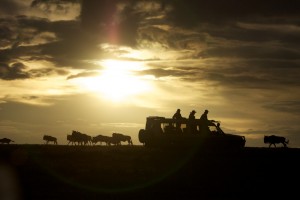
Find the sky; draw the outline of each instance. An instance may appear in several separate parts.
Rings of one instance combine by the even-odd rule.
[[[205,109],[209,110],[208,118],[220,121],[224,132],[246,136],[246,147],[268,147],[263,142],[264,135],[277,135],[286,137],[289,141],[289,147],[300,148],[300,1],[292,0],[146,0],[0,0],[0,138],[6,137],[14,140],[16,144],[43,144],[42,136],[46,134],[57,137],[59,144],[67,144],[66,136],[74,130],[94,136],[99,135],[110,135],[117,132],[132,136],[134,144],[139,144],[138,137],[139,130],[145,128],[146,117],[151,116],[171,117],[179,107],[183,117],[187,117],[192,110],[196,110],[196,118],[200,118]]]

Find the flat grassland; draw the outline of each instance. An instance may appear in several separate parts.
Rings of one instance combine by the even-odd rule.
[[[231,151],[193,147],[189,148],[149,148],[142,146],[78,146],[56,145],[21,145],[12,144],[8,145],[0,145],[0,199],[244,199],[279,198],[288,199],[298,195],[300,149],[286,148],[262,148],[246,147],[237,151]]]

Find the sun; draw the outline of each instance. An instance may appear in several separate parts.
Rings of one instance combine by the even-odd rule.
[[[113,60],[104,60],[99,62],[100,65],[103,66],[103,70],[99,71],[100,76],[81,78],[81,84],[85,89],[93,92],[98,94],[107,99],[116,102],[125,101],[137,95],[151,91],[151,85],[149,81],[144,77],[135,75],[135,72],[139,71],[144,69],[143,63],[131,61]]]

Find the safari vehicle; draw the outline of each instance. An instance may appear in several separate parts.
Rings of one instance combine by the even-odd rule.
[[[196,119],[192,121],[185,119],[175,119],[156,116],[150,116],[146,118],[146,124],[145,129],[141,129],[138,134],[139,141],[146,146],[151,147],[176,146],[204,146],[216,148],[242,148],[245,146],[246,140],[244,136],[237,135],[225,133],[216,125],[221,122],[213,120],[209,120],[208,129],[207,133],[202,131],[201,123],[200,119]]]

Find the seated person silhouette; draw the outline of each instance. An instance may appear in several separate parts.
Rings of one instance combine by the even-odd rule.
[[[181,114],[181,110],[179,109],[177,109],[172,118],[178,120],[184,119],[183,118]],[[181,123],[180,122],[176,122],[176,128],[177,132],[182,132],[181,127]]]
[[[195,122],[195,115],[196,111],[194,109],[191,113],[190,111],[189,119],[188,117],[189,120],[187,124],[188,126],[188,132],[191,133],[197,133],[197,126]]]
[[[212,121],[208,120],[207,113],[208,115],[208,110],[205,110],[203,114],[201,115],[200,120],[199,129],[201,134],[206,135],[207,135],[211,132],[209,128],[210,127],[208,127],[211,122]]]

